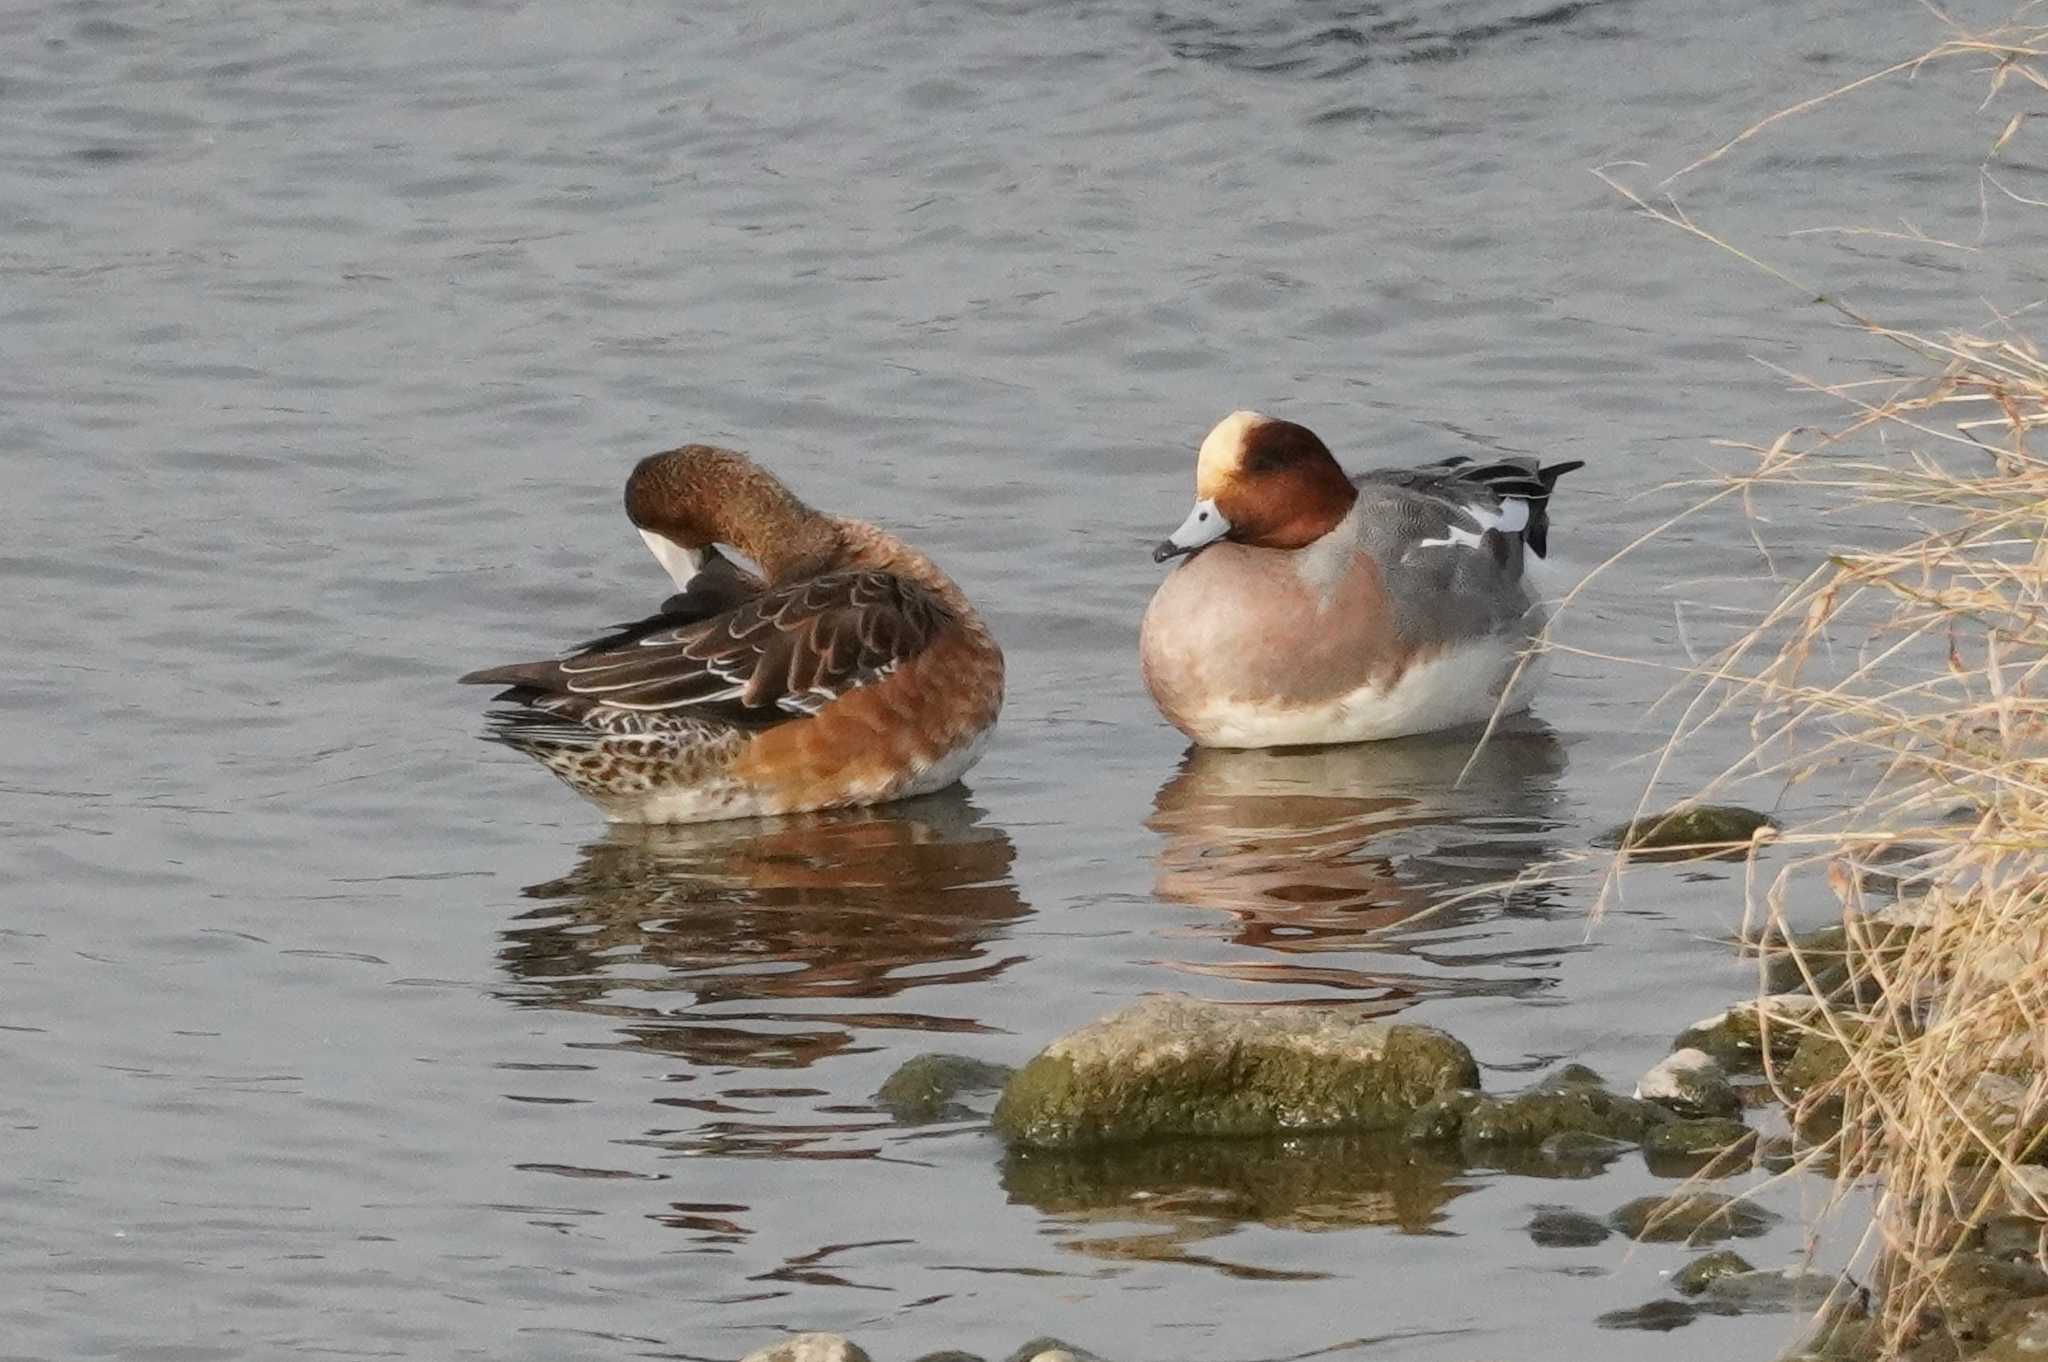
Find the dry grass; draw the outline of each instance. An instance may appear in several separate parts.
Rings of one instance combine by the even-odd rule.
[[[1844,405],[1841,427],[1750,447],[1756,468],[1719,484],[1708,501],[1751,503],[1780,494],[1857,510],[1859,520],[1897,526],[1896,542],[1836,555],[1787,590],[1755,630],[1702,668],[1680,736],[1736,714],[1750,724],[1754,747],[1731,771],[1797,782],[1825,770],[1850,773],[1865,796],[1838,819],[1781,836],[1774,872],[1750,883],[1751,929],[1797,963],[1808,990],[1827,1005],[1787,1019],[1817,1058],[1833,1046],[1840,1073],[1795,1092],[1782,1065],[1771,1076],[1805,1130],[1833,1129],[1821,1151],[1840,1168],[1839,1189],[1873,1188],[1877,1208],[1861,1269],[1875,1287],[1884,1357],[1931,1348],[1946,1325],[1943,1269],[1987,1218],[2015,1215],[2048,1227],[2048,689],[2048,362],[2027,335],[2025,307],[1992,312],[1985,330],[1932,336],[1888,327],[1840,299],[1823,299],[1845,319],[1908,355],[1914,377],[1836,384],[1799,380]],[[1819,292],[1700,226],[1670,196],[1671,184],[1792,116],[1890,77],[1963,56],[1989,60],[1990,90],[2040,105],[2048,35],[2027,9],[1994,33],[1952,32],[1928,54],[1771,116],[1646,193],[1630,187],[1613,167],[1598,173],[1645,213],[1817,297]],[[1792,908],[1826,893],[1839,900],[1854,988],[1788,943]],[[2048,205],[2013,193],[1991,168],[2025,126],[2023,112],[2006,121],[1979,169],[1981,189],[2036,212]]]

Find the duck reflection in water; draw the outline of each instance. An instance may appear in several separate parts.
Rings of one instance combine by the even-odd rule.
[[[1552,731],[1532,719],[1519,719],[1492,735],[1474,757],[1476,730],[1336,747],[1256,750],[1193,748],[1157,794],[1148,826],[1165,838],[1156,855],[1155,891],[1162,899],[1228,914],[1228,925],[1201,933],[1265,951],[1325,957],[1316,963],[1266,960],[1182,963],[1183,970],[1263,982],[1287,982],[1386,992],[1392,1010],[1423,991],[1520,991],[1536,981],[1427,979],[1366,973],[1327,958],[1334,952],[1422,955],[1447,932],[1505,912],[1548,912],[1553,899],[1540,884],[1524,885],[1497,896],[1470,892],[1510,880],[1555,855],[1553,812],[1566,755]],[[1412,932],[1389,931],[1420,917]],[[1487,958],[1461,952],[1460,964]]]
[[[971,1017],[930,1011],[945,986],[993,979],[1024,956],[993,954],[991,942],[1027,912],[1012,876],[1014,847],[957,789],[883,809],[799,815],[773,820],[666,827],[618,827],[585,848],[574,872],[523,891],[542,903],[505,932],[501,963],[526,988],[512,995],[521,1003],[619,1017],[629,1045],[710,1064],[794,1069],[843,1049],[862,1027],[953,1032],[982,1030]],[[919,1007],[899,1010],[834,1005],[893,998],[917,989]]]

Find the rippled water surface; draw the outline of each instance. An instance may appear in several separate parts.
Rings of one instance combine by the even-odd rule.
[[[1559,497],[1556,541],[1579,568],[1600,562],[1688,499],[1658,485],[1740,457],[1709,445],[1829,414],[1768,368],[1852,377],[1883,355],[1794,290],[1630,214],[1588,167],[1634,157],[1649,184],[1766,112],[1930,45],[1928,15],[1912,4],[1601,2],[717,5],[104,3],[0,10],[0,497],[9,672],[0,686],[0,1048],[0,1355],[30,1357],[732,1358],[795,1326],[848,1331],[885,1359],[1054,1332],[1129,1359],[1765,1356],[1798,1327],[1788,1316],[1705,1320],[1654,1341],[1599,1318],[1663,1295],[1678,1249],[1539,1248],[1524,1228],[1538,1203],[1601,1213],[1663,1182],[1630,1156],[1598,1178],[1550,1181],[1350,1140],[1052,1165],[1007,1157],[974,1120],[900,1126],[869,1095],[903,1058],[936,1048],[1007,1062],[1148,991],[1338,1003],[1435,1022],[1469,1041],[1499,1089],[1569,1056],[1626,1085],[1686,1022],[1754,986],[1722,941],[1738,917],[1739,866],[1646,868],[1595,924],[1589,884],[1471,893],[1573,851],[1634,807],[1669,716],[1649,710],[1670,675],[1598,655],[1676,663],[1855,527],[1705,516],[1595,582],[1571,613],[1549,696],[1459,780],[1469,736],[1320,752],[1189,755],[1139,688],[1134,627],[1157,575],[1145,549],[1184,513],[1195,441],[1230,406],[1259,405],[1314,424],[1353,465],[1501,450],[1587,460]],[[748,447],[816,504],[901,528],[977,597],[1010,654],[1011,694],[1000,737],[968,787],[884,812],[649,833],[611,831],[536,766],[484,744],[461,671],[567,644],[658,602],[664,583],[617,509],[632,459],[690,438]],[[1902,322],[1948,322],[1958,299],[2036,289],[2038,258],[1795,229],[1873,222],[1996,247],[2014,227],[1974,174],[2007,111],[1974,112],[1981,84],[1937,75],[1820,111],[1683,180],[1686,207],[1822,288]],[[1789,1220],[1749,1256],[1791,1262],[1810,1186],[1767,1197]],[[1667,772],[1675,792],[1728,756],[1708,743]],[[2008,182],[2041,197],[2048,177],[2014,148]]]

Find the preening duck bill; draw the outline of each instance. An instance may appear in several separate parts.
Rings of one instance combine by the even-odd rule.
[[[1192,553],[1226,535],[1231,528],[1230,521],[1217,509],[1214,499],[1205,499],[1197,502],[1179,528],[1153,550],[1155,563],[1162,563],[1172,558]]]

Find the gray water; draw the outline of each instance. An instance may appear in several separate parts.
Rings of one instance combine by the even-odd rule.
[[[955,1345],[995,1354],[1047,1330],[1126,1359],[1764,1357],[1798,1331],[1791,1317],[1710,1318],[1654,1340],[1597,1321],[1666,1292],[1676,1248],[1537,1248],[1524,1229],[1532,1204],[1606,1210],[1667,1183],[1629,1159],[1570,1182],[1311,1144],[1270,1154],[1299,1195],[1217,1192],[1242,1171],[1111,1169],[1063,1180],[1010,1161],[974,1121],[898,1127],[868,1097],[904,1057],[937,1048],[1008,1062],[1147,991],[1342,1003],[1443,1025],[1472,1045],[1499,1089],[1571,1057],[1627,1085],[1687,1022],[1754,988],[1724,940],[1739,918],[1740,866],[1643,868],[1595,923],[1591,881],[1435,904],[1574,851],[1636,806],[1671,714],[1650,709],[1672,675],[1590,654],[1681,664],[1857,524],[1694,520],[1595,581],[1561,626],[1567,655],[1540,707],[1457,784],[1469,738],[1310,753],[1187,756],[1137,682],[1134,627],[1158,575],[1145,550],[1184,513],[1199,435],[1234,405],[1309,422],[1353,465],[1505,450],[1587,460],[1558,500],[1554,541],[1584,570],[1689,500],[1659,485],[1743,460],[1710,444],[1838,414],[1760,365],[1859,378],[1888,356],[1800,293],[1629,212],[1587,169],[1623,158],[1648,185],[1767,112],[1932,44],[1927,11],[1900,4],[1441,3],[722,5],[106,3],[9,5],[0,16],[0,582],[10,665],[1,684],[0,1356],[732,1358],[792,1327],[848,1331],[885,1359]],[[463,670],[562,647],[655,604],[664,582],[618,512],[620,480],[638,455],[689,439],[747,447],[820,507],[884,521],[936,556],[982,605],[1011,660],[1004,726],[966,790],[859,816],[616,835],[537,767],[483,743]],[[1976,166],[2010,112],[1959,69],[1822,109],[1680,182],[1689,211],[1887,319],[1935,325],[2038,288],[2017,205],[1979,202]],[[1744,1250],[1763,1265],[1794,1261],[1817,1183],[1768,1192],[1786,1224]],[[1796,229],[1901,221],[1973,251]],[[1681,751],[1661,790],[1678,795],[1732,753],[1715,741]],[[2000,173],[2038,198],[2048,179],[2022,137]],[[1748,792],[1799,816],[1829,797],[1804,786]]]

